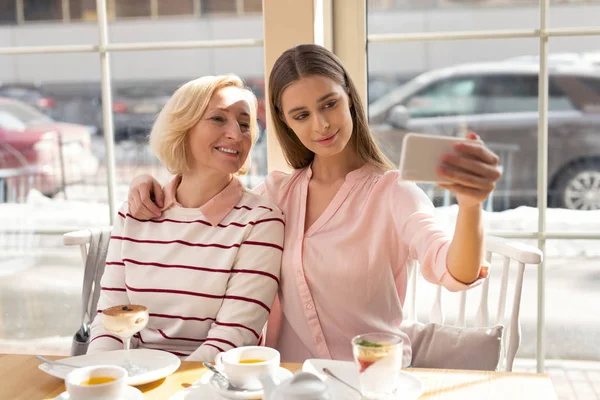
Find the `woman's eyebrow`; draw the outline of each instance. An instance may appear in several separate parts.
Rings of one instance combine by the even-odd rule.
[[[336,92],[330,92],[320,97],[317,101],[318,102],[320,102],[326,99],[331,96],[336,94]],[[297,111],[298,111],[302,110],[306,108],[305,106],[299,106],[301,107],[296,107],[288,111],[288,114],[291,114]]]

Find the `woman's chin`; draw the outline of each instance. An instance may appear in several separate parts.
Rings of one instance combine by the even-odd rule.
[[[332,157],[338,155],[343,152],[346,146],[342,144],[338,145],[326,147],[317,146],[316,148],[311,149],[315,154],[321,157]]]

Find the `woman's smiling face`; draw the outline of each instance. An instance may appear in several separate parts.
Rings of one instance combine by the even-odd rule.
[[[323,76],[308,76],[293,82],[284,89],[281,98],[282,117],[290,129],[292,129],[304,146],[317,155],[323,157],[329,157],[341,153],[346,147],[351,138],[353,130],[353,123],[350,111],[350,100],[344,88],[331,79]]]

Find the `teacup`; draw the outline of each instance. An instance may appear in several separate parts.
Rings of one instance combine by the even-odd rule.
[[[124,368],[118,366],[104,365],[79,368],[72,371],[65,377],[65,384],[70,400],[113,400],[120,399],[124,396],[128,374]]]
[[[272,348],[260,346],[247,346],[237,348],[218,354],[215,360],[215,364],[227,377],[232,384],[238,387],[250,390],[258,390],[263,388],[259,378],[264,374],[268,374],[272,376],[276,373],[280,364],[280,353],[276,350]]]

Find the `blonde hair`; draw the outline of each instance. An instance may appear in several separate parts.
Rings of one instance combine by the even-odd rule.
[[[270,109],[277,137],[289,165],[296,169],[304,168],[313,161],[315,154],[303,145],[294,132],[284,121],[281,105],[281,97],[287,86],[303,77],[314,76],[321,76],[331,79],[344,88],[349,97],[351,106],[350,112],[353,123],[353,129],[352,136],[348,145],[353,146],[360,160],[384,170],[394,169],[395,167],[379,148],[375,142],[369,126],[363,104],[356,88],[348,73],[337,56],[322,46],[311,44],[302,44],[287,50],[277,59],[270,74],[268,85]]]
[[[257,98],[237,75],[223,75],[221,76],[206,76],[187,82],[177,89],[165,105],[157,117],[150,134],[150,145],[153,152],[168,170],[173,174],[179,174],[189,171],[191,163],[191,156],[188,143],[188,133],[202,118],[214,93],[223,88],[230,87],[235,87],[248,92],[251,105],[250,110],[250,132],[253,145],[258,135],[257,110]],[[244,174],[249,171],[251,158],[249,154],[246,162],[237,173]]]

